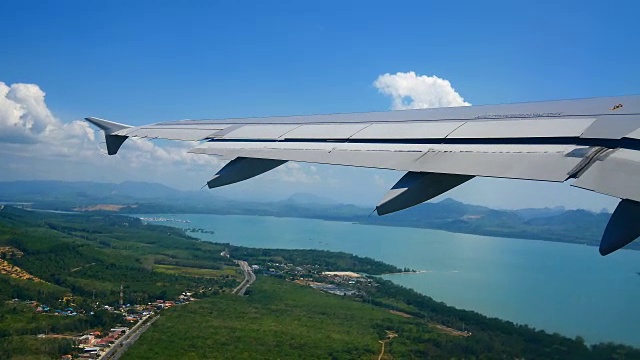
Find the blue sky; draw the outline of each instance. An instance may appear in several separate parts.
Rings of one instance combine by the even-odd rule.
[[[6,84],[33,84],[46,93],[46,106],[58,127],[90,115],[136,125],[164,120],[387,110],[392,102],[372,84],[384,73],[409,72],[446,79],[467,102],[479,104],[630,94],[639,94],[640,77],[637,15],[640,5],[632,1],[529,1],[387,2],[367,1],[202,1],[104,1],[23,1],[0,3],[0,13],[5,14],[0,25],[0,81]],[[57,160],[12,144],[0,148],[2,162],[0,180],[39,178],[75,178],[120,181],[127,179],[158,181],[188,189],[205,182],[201,162],[171,168],[181,159],[170,154],[164,169],[151,171],[142,164],[135,174],[115,160],[92,160],[88,154],[84,161],[61,156]],[[366,170],[301,166],[221,192],[229,196],[250,196],[267,193],[280,198],[295,190],[320,193],[351,202],[374,203],[401,174]],[[562,186],[515,181],[475,180],[458,193],[461,200],[503,207],[517,207],[561,204],[593,208],[609,207],[616,202]],[[540,200],[539,191],[554,192],[550,200]],[[50,137],[47,147],[65,145]],[[140,152],[146,144],[131,149]],[[183,182],[185,172],[193,176]],[[100,167],[111,169],[102,175]]]

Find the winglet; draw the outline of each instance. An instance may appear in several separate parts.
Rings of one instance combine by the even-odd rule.
[[[88,117],[84,119],[96,126],[102,130],[107,134],[110,135],[118,131],[126,129],[131,128],[131,126],[98,118],[92,117]]]
[[[113,155],[117,153],[120,147],[128,137],[121,135],[113,135],[115,132],[126,129],[131,128],[131,126],[102,119],[93,117],[86,117],[85,120],[101,129],[105,135],[105,140],[107,147],[107,152],[109,155]]]

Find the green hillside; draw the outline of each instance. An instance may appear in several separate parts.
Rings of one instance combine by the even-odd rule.
[[[293,283],[261,276],[254,285],[250,296],[246,297],[227,295],[196,302],[163,314],[153,327],[142,336],[137,344],[128,351],[123,359],[147,359],[170,358],[195,359],[323,359],[327,358],[348,359],[372,359],[380,350],[379,340],[384,339],[384,330],[410,326],[412,321],[393,315],[381,308],[358,303]]]

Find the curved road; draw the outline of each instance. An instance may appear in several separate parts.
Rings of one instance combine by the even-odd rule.
[[[234,289],[232,293],[243,296],[246,290],[256,279],[255,274],[253,273],[251,268],[247,262],[240,260],[236,260],[236,262],[240,267],[245,277],[243,281],[239,286]]]

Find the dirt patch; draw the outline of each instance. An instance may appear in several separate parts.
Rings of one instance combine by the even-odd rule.
[[[25,280],[30,280],[38,282],[42,280],[28,273],[19,267],[15,266],[4,260],[0,260],[0,274],[8,275],[14,278]]]
[[[440,324],[435,324],[431,323],[433,324],[429,324],[429,326],[435,328],[439,331],[446,334],[454,336],[463,337],[467,337],[472,335],[472,333],[467,331],[461,331],[451,328],[445,326]]]
[[[413,316],[409,314],[399,311],[393,310],[389,310],[389,312],[395,315],[401,316],[405,318],[413,318]]]
[[[353,272],[345,271],[336,271],[334,272],[325,272],[321,273],[324,275],[333,276],[343,277],[358,278],[362,277],[361,275]]]
[[[88,207],[76,208],[72,209],[75,211],[111,211],[116,212],[128,207],[133,208],[134,208],[138,205],[130,205],[110,204],[95,204],[97,205],[86,206]]]

